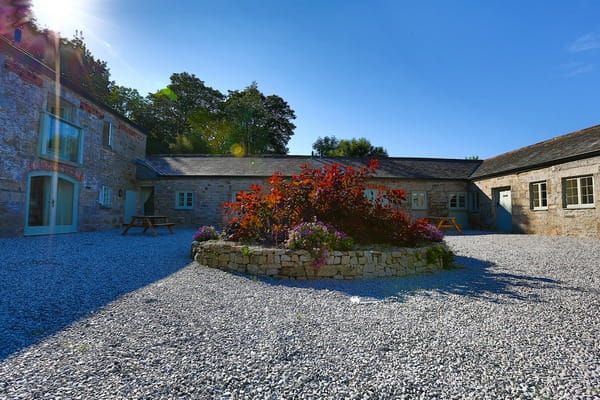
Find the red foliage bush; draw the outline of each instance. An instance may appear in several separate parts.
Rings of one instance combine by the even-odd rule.
[[[286,180],[279,172],[270,177],[271,190],[267,191],[259,185],[252,185],[249,191],[237,193],[237,201],[225,204],[226,217],[225,232],[231,240],[252,241],[280,244],[285,240],[290,229],[303,222],[318,220],[330,225],[352,237],[357,243],[383,243],[413,245],[427,240],[423,235],[426,222],[422,220],[412,223],[404,211],[397,208],[405,199],[405,192],[382,186],[378,187],[378,196],[374,199],[369,199],[363,194],[368,180],[373,177],[378,166],[378,160],[371,160],[366,166],[358,169],[338,164],[329,164],[320,169],[314,169],[304,164],[300,173]]]

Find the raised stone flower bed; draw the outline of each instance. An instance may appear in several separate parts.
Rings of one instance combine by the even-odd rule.
[[[318,269],[314,267],[309,252],[304,250],[293,250],[242,245],[236,242],[212,241],[192,242],[192,254],[195,261],[208,267],[254,275],[290,279],[312,279],[316,278],[357,279],[406,276],[438,270],[449,266],[449,250],[444,243],[435,243],[427,246],[415,248],[395,248],[380,250],[335,251],[331,253],[326,264]]]

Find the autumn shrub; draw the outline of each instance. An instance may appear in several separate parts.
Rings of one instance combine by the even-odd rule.
[[[285,243],[285,247],[295,250],[307,250],[311,255],[314,267],[318,268],[326,264],[330,251],[337,251],[352,250],[354,246],[353,240],[349,236],[342,232],[337,231],[333,226],[327,225],[319,221],[301,223],[290,230],[288,238]]]
[[[336,164],[329,164],[321,168],[313,168],[304,164],[300,173],[287,179],[280,173],[275,174],[269,179],[270,186],[268,190],[259,185],[252,185],[249,191],[238,193],[238,201],[225,204],[226,219],[225,232],[231,240],[252,241],[280,245],[287,239],[290,230],[301,223],[317,220],[347,234],[359,243],[386,243],[398,245],[413,245],[430,240],[423,235],[424,220],[419,220],[413,223],[405,212],[399,208],[405,197],[404,191],[381,186],[377,187],[378,193],[374,199],[368,199],[364,193],[370,179],[375,175],[378,165],[377,160],[371,160],[364,167],[358,168]]]

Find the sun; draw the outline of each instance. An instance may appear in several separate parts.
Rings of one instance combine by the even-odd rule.
[[[61,34],[61,36],[70,36],[77,30],[84,30],[89,27],[92,0],[32,0],[32,7],[33,15],[42,28],[48,28]]]

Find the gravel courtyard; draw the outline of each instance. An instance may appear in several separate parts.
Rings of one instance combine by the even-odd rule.
[[[150,399],[203,398],[248,399],[333,398],[337,399],[452,398],[502,399],[511,398],[570,399],[600,399],[600,240],[528,235],[471,234],[446,238],[463,268],[405,279],[296,282],[263,280],[245,276],[238,276],[189,263],[190,231],[178,229],[175,235],[145,236],[134,234],[122,237],[116,231],[0,240],[0,399]]]

